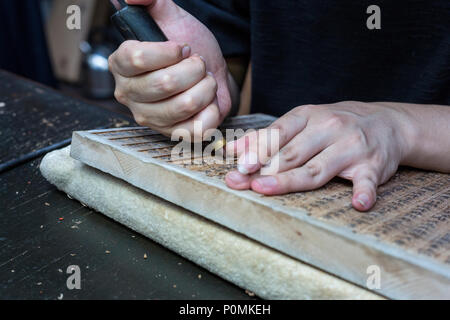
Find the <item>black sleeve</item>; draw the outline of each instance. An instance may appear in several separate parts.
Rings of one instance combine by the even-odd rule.
[[[236,56],[250,56],[250,30],[249,7],[249,0],[174,0],[178,5],[194,16],[209,28],[218,40],[225,57]]]

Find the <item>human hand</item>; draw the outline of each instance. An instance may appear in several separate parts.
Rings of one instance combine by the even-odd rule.
[[[138,124],[149,127],[169,136],[177,129],[185,129],[194,135],[194,121],[202,121],[202,135],[207,129],[215,128],[221,123],[230,110],[232,102],[229,88],[231,79],[219,46],[213,34],[200,22],[170,0],[127,0],[127,4],[148,6],[148,10],[170,41],[161,43],[130,41],[124,42],[121,46],[109,59],[110,69],[114,76],[116,83],[115,97],[120,102],[130,108]]]
[[[251,189],[264,195],[275,195],[316,189],[324,185],[336,176],[353,181],[353,193],[352,204],[355,209],[362,211],[368,210],[375,204],[377,187],[386,182],[396,171],[401,161],[411,156],[411,133],[408,127],[409,120],[407,113],[402,108],[380,103],[368,103],[349,101],[335,104],[297,107],[273,123],[267,130],[279,130],[279,148],[275,149],[268,144],[267,134],[262,131],[250,133],[238,140],[227,144],[227,154],[234,154],[238,156],[238,170],[228,173],[226,180],[227,185],[234,189]],[[275,160],[277,165],[277,171],[267,174],[263,171],[272,166]]]

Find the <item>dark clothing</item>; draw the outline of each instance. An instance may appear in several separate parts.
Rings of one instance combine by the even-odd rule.
[[[47,48],[43,25],[40,10],[40,1],[32,0],[0,0],[0,69],[4,69],[50,86],[56,86],[56,82],[54,78]]]
[[[363,0],[354,1],[316,0],[177,0],[176,2],[208,26],[217,37],[225,56],[248,55],[253,64],[252,112],[261,112],[280,116],[296,106],[307,104],[322,104],[348,100],[367,101],[386,101],[412,103],[450,105],[450,0],[380,0],[375,2]],[[381,10],[381,30],[369,30],[365,23],[370,16],[366,11],[370,4],[377,4]]]

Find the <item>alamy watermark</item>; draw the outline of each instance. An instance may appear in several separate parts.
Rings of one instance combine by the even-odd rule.
[[[66,12],[68,16],[66,21],[66,25],[69,30],[81,30],[81,10],[80,6],[76,5],[71,5],[67,7]],[[377,5],[371,5],[367,7],[366,13],[370,15],[366,21],[366,25],[369,30],[377,30],[381,29],[381,8]]]
[[[366,13],[371,15],[367,18],[366,25],[369,30],[377,30],[381,29],[381,10],[379,6],[375,5],[371,5],[367,8]]]
[[[81,290],[81,270],[79,266],[77,265],[72,265],[67,268],[66,273],[71,275],[67,278],[66,285],[69,290]]]
[[[200,164],[204,162],[219,164],[232,164],[236,162],[236,153],[226,143],[234,142],[239,145],[238,156],[243,156],[240,160],[247,165],[261,164],[263,167],[261,171],[261,175],[277,174],[279,167],[280,133],[279,129],[271,128],[261,129],[257,131],[249,128],[246,132],[242,129],[227,129],[223,131],[216,129],[203,130],[201,121],[194,121],[194,132],[184,129],[178,129],[173,132],[171,138],[172,142],[179,142],[171,149],[170,162],[180,162],[194,164]]]
[[[368,289],[373,290],[377,290],[381,288],[381,270],[379,266],[377,265],[371,265],[367,267],[366,272],[368,276],[366,281],[366,285]]]
[[[69,30],[81,30],[81,8],[77,5],[70,5],[69,7],[68,5],[66,12],[68,16],[66,20],[66,25]]]

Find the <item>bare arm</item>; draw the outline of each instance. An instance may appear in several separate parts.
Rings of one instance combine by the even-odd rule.
[[[408,145],[408,152],[405,154],[401,164],[423,169],[439,171],[449,173],[450,171],[450,106],[395,103],[380,103],[384,105],[399,109],[409,119],[405,125],[406,142]]]

